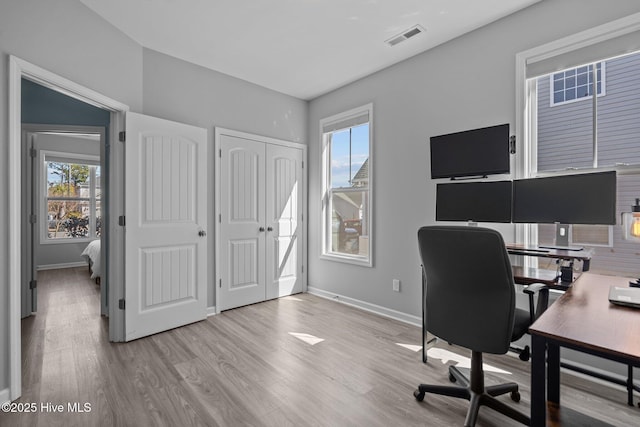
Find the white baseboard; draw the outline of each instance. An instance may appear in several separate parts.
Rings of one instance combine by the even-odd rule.
[[[0,390],[0,404],[3,404],[11,401],[10,396],[10,391],[7,387],[7,389]]]
[[[308,285],[307,292],[314,295],[361,309],[370,312],[389,318],[413,325],[419,327],[422,325],[422,318],[370,303],[352,298],[330,292]]]
[[[208,306],[206,310],[207,312],[206,316],[208,317],[213,316],[217,314],[216,307],[214,306],[210,306],[209,308]]]
[[[37,268],[38,271],[46,270],[59,269],[67,268],[84,267],[88,267],[88,263],[85,261],[80,261],[78,262],[68,263],[56,264],[38,265]]]

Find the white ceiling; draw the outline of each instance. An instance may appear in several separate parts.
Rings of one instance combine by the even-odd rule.
[[[227,0],[79,0],[143,46],[301,99],[309,100],[422,52],[533,4],[541,0]],[[384,42],[416,25],[421,25],[427,31],[392,47]]]

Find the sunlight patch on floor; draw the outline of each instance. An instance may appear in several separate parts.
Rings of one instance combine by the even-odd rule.
[[[471,359],[449,351],[445,349],[433,347],[427,349],[427,357],[440,360],[442,364],[446,364],[452,361],[458,368],[470,368],[471,363]],[[485,371],[511,375],[511,372],[483,363],[483,368]],[[421,350],[423,346],[408,344],[396,343],[398,346],[417,352]]]
[[[303,333],[301,333],[289,332],[289,334],[299,339],[308,344],[313,345],[323,341],[325,340],[309,334]]]
[[[396,343],[396,345],[406,348],[412,351],[417,352],[421,350],[423,346],[415,345],[399,343]]]

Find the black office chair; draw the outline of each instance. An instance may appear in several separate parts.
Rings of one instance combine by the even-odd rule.
[[[543,286],[530,286],[530,308],[529,312],[515,308],[515,288],[511,265],[501,234],[491,229],[463,226],[431,226],[421,228],[418,232],[419,248],[426,280],[425,311],[427,331],[448,342],[471,349],[470,381],[456,366],[449,366],[449,379],[459,385],[451,386],[421,384],[413,394],[418,401],[422,401],[426,392],[471,400],[464,426],[474,426],[481,405],[485,405],[522,423],[529,424],[530,418],[494,397],[511,392],[511,397],[516,403],[521,399],[516,382],[484,387],[482,353],[505,354],[509,349],[510,343],[522,337],[535,318],[533,307],[533,295],[536,291],[545,293],[549,290]]]

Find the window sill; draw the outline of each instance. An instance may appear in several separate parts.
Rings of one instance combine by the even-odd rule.
[[[369,258],[358,256],[353,256],[343,255],[335,253],[325,253],[320,256],[320,259],[344,263],[359,266],[372,268],[373,264],[371,258]]]
[[[41,239],[40,244],[43,245],[70,244],[79,243],[88,243],[94,240],[100,239],[100,237],[86,237],[81,238],[70,238],[48,239]]]

